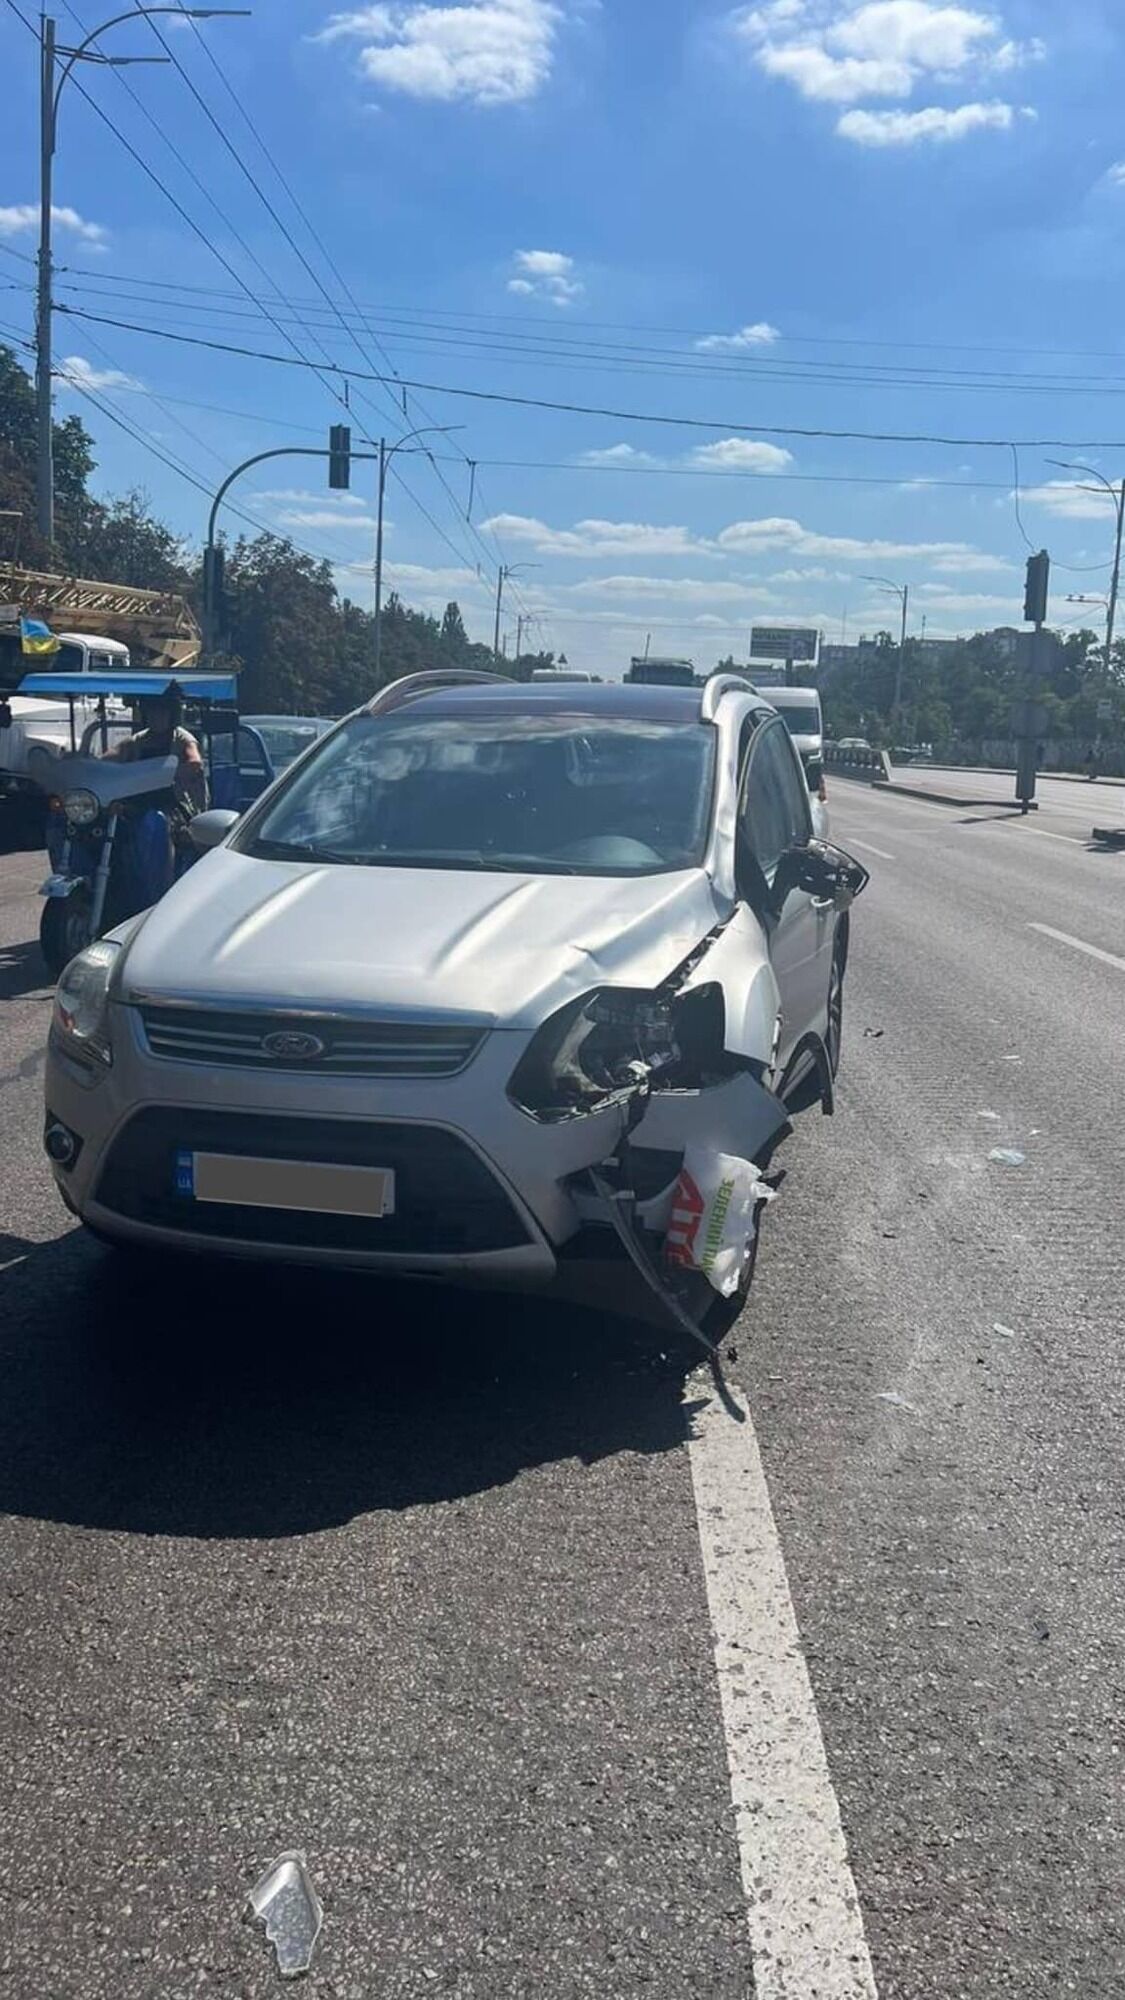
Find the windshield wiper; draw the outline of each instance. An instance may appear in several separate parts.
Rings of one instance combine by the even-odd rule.
[[[352,855],[318,847],[311,843],[289,842],[260,838],[247,850],[253,858],[284,860],[311,860],[334,864],[354,864],[358,858]]]

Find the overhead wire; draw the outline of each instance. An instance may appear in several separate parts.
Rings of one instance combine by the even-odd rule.
[[[399,376],[394,379],[405,388],[490,403],[608,419],[614,421],[762,437],[782,437],[933,446],[961,449],[1011,449],[1011,438],[915,432],[870,431],[841,427],[763,424],[734,418],[698,417],[661,412],[645,412],[452,384]],[[108,325],[177,343],[285,366],[313,366],[308,362],[235,343],[153,327],[69,307],[59,308],[77,318],[96,324]],[[1045,438],[1015,440],[1023,450],[1053,449],[1125,451],[1125,440]],[[388,380],[381,376],[326,362],[325,369],[352,380]]]

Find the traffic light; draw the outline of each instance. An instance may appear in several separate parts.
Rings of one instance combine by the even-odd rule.
[[[1050,558],[1046,549],[1028,558],[1024,610],[1025,621],[1039,626],[1047,619],[1050,564]]]
[[[329,487],[335,490],[349,490],[350,484],[351,426],[340,424],[331,427],[329,442]]]

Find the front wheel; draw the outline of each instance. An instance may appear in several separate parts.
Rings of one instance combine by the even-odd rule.
[[[40,940],[42,952],[51,977],[57,980],[68,963],[91,942],[93,937],[92,904],[88,894],[81,890],[65,898],[49,897],[44,906],[40,927]]]

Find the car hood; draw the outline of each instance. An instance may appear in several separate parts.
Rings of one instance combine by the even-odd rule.
[[[260,861],[223,847],[201,860],[149,914],[129,943],[118,987],[122,999],[186,997],[218,1006],[354,1007],[531,1028],[557,1007],[603,982],[652,988],[670,975],[728,913],[703,869],[636,878],[566,877]]]

